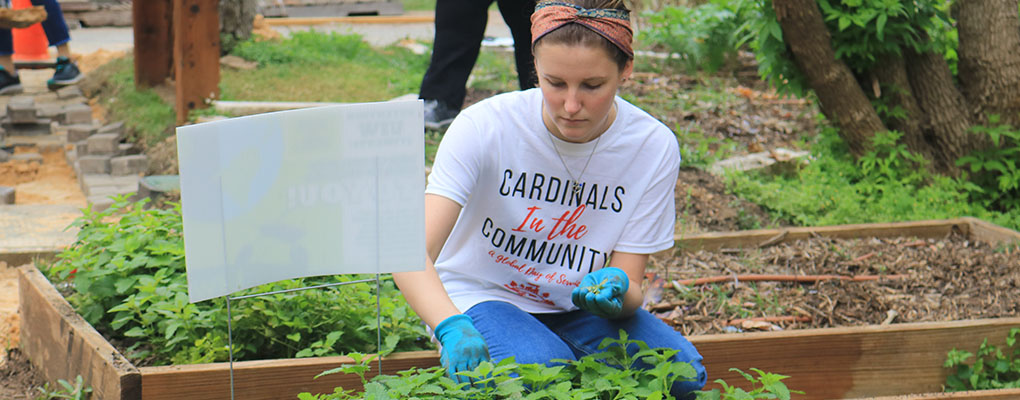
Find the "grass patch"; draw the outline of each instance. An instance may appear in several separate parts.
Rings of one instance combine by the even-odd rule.
[[[735,194],[767,208],[774,217],[782,218],[802,226],[817,226],[862,223],[891,222],[954,218],[964,216],[973,216],[1012,229],[1020,229],[1020,210],[991,211],[969,199],[967,193],[968,182],[961,179],[929,174],[923,169],[900,154],[876,145],[876,151],[860,160],[876,160],[890,168],[876,169],[866,162],[854,160],[833,127],[826,127],[818,136],[812,146],[812,152],[816,159],[793,176],[773,176],[750,172],[729,174],[728,182]]]
[[[435,10],[436,0],[402,0],[402,4],[405,11],[430,11]]]
[[[270,101],[370,102],[387,100],[410,93],[417,93],[429,60],[428,55],[417,55],[406,49],[394,46],[376,49],[361,40],[361,36],[309,31],[293,33],[289,38],[276,42],[243,42],[232,52],[236,55],[259,63],[259,68],[252,70],[223,70],[221,77],[221,98],[225,100]]]
[[[518,77],[515,64],[514,54],[512,51],[496,50],[487,50],[483,48],[473,69],[467,86],[476,89],[490,91],[505,92],[519,90]]]
[[[173,132],[176,115],[173,105],[166,102],[156,91],[149,89],[139,89],[135,88],[133,58],[129,56],[116,59],[101,66],[92,72],[88,78],[94,85],[83,85],[87,92],[92,92],[107,113],[109,120],[123,121],[128,131],[132,133],[136,142],[151,146],[161,141]]]

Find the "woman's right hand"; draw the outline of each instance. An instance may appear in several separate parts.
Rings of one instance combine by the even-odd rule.
[[[481,362],[490,360],[487,346],[482,336],[474,326],[471,318],[464,314],[457,314],[447,318],[436,326],[435,333],[442,346],[440,362],[446,368],[451,379],[458,383],[472,383],[470,378],[457,374],[461,372],[474,370]]]

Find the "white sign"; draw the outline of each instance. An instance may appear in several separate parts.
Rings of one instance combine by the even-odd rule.
[[[424,222],[424,144],[423,109],[421,101],[340,105],[271,113],[179,127],[177,133],[186,260],[190,302],[198,302],[262,284],[293,278],[338,274],[399,272],[425,269]]]

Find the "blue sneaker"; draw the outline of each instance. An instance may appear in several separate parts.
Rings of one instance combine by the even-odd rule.
[[[75,84],[81,80],[83,76],[77,66],[69,58],[60,56],[57,59],[54,76],[47,81],[47,86],[52,90]]]
[[[19,76],[12,76],[7,70],[0,66],[0,95],[9,95],[18,94],[23,92],[23,88],[21,84]]]

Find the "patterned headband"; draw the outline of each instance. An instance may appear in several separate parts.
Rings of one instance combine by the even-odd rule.
[[[539,1],[531,18],[532,47],[542,37],[559,28],[570,23],[577,23],[603,36],[631,58],[635,55],[632,46],[633,33],[629,20],[629,12],[625,10],[613,9],[586,9],[576,5],[560,1]]]

